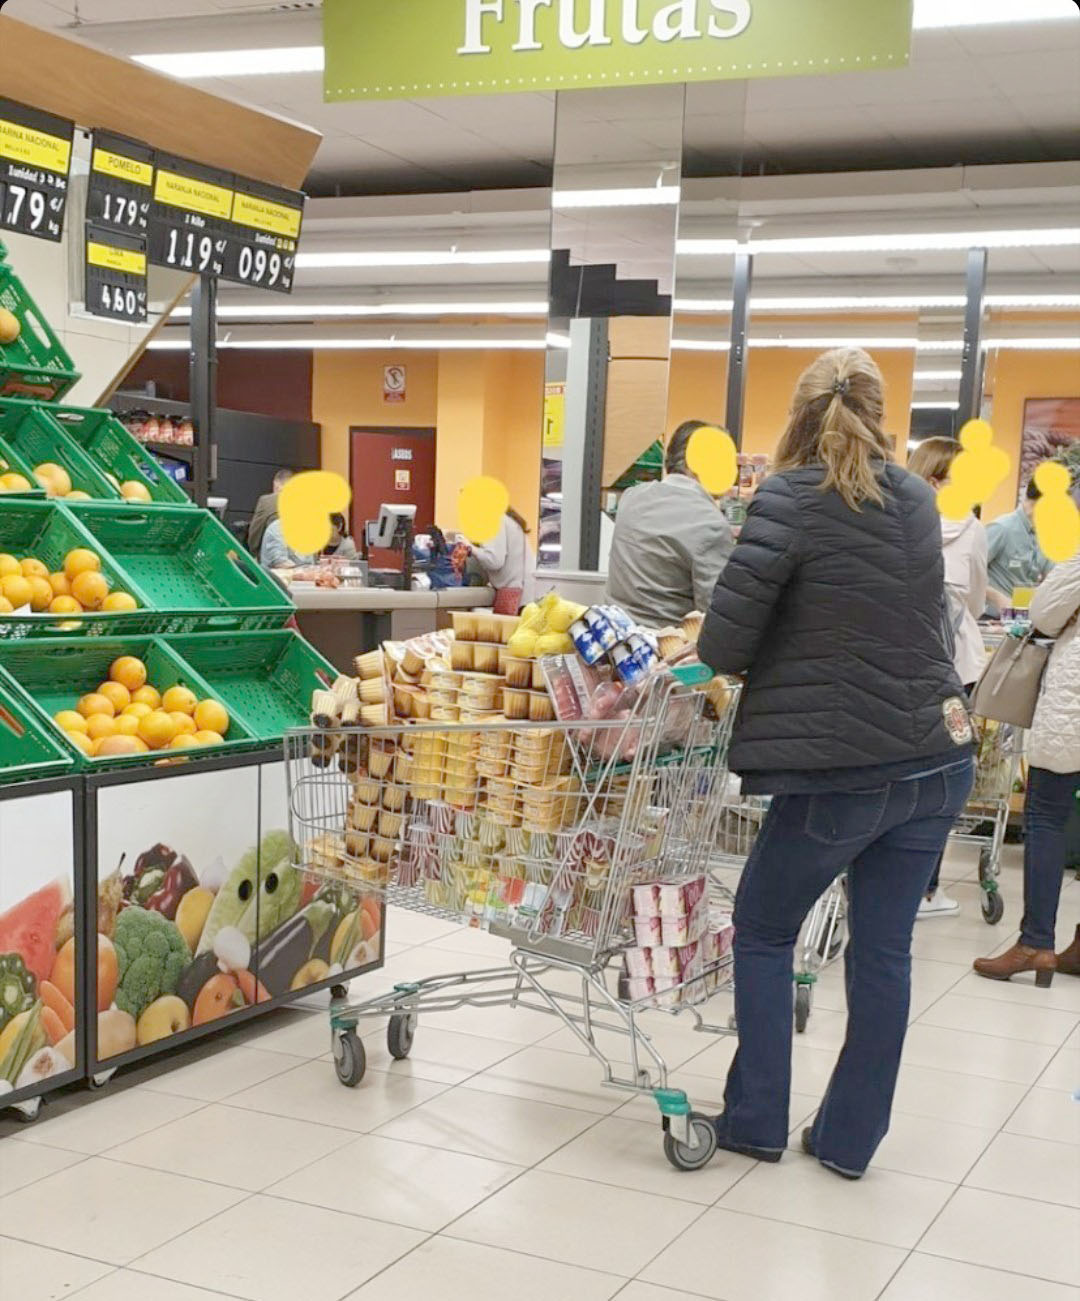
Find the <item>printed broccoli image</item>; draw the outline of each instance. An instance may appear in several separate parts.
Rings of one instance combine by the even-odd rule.
[[[191,955],[180,931],[176,925],[159,913],[139,907],[128,907],[117,916],[114,941],[118,962],[118,982],[115,998],[116,1006],[137,1019],[145,1008],[158,997],[175,991],[181,972],[191,962]]]

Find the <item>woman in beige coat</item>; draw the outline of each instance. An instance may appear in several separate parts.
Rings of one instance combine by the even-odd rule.
[[[998,958],[976,960],[974,966],[979,975],[1004,981],[1021,972],[1034,971],[1037,986],[1049,987],[1055,971],[1080,977],[1080,925],[1069,948],[1056,956],[1054,950],[1056,920],[1065,863],[1065,827],[1080,788],[1080,635],[1077,630],[1077,616],[1080,611],[1080,554],[1055,568],[1035,594],[1031,607],[1032,623],[1041,634],[1056,638],[1044,677],[1028,743],[1029,773],[1024,815],[1024,913],[1019,942]]]

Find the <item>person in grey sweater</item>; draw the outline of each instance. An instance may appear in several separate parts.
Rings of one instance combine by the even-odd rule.
[[[704,423],[693,420],[682,425],[671,438],[666,454],[666,479],[636,486],[625,493],[618,508],[610,556],[607,592],[609,600],[625,609],[639,624],[654,627],[677,623],[694,610],[706,611],[718,579],[734,547],[734,537],[728,521],[687,464],[687,450],[693,435]]]

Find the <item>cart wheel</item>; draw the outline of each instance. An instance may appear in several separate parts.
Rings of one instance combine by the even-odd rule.
[[[390,1017],[387,1028],[387,1045],[390,1055],[396,1060],[404,1060],[408,1058],[414,1041],[416,1026],[416,1018],[414,1013],[395,1013]]]
[[[110,1081],[114,1072],[112,1070],[87,1077],[87,1087],[92,1090],[100,1090],[105,1088]]]
[[[669,1131],[664,1134],[664,1152],[671,1165],[681,1171],[693,1171],[703,1168],[711,1159],[717,1149],[717,1138],[714,1126],[710,1119],[698,1113],[692,1113],[690,1119],[691,1142],[687,1144],[680,1143]]]
[[[12,1117],[16,1122],[24,1125],[33,1123],[39,1119],[43,1103],[43,1098],[39,1096],[12,1105],[10,1109]]]
[[[1004,913],[1004,903],[1001,893],[996,889],[984,891],[981,902],[983,918],[989,925],[996,925],[1002,920]]]
[[[334,1057],[336,1073],[341,1083],[350,1088],[357,1086],[362,1080],[366,1072],[366,1053],[362,1040],[353,1029],[339,1036],[334,1045]]]
[[[796,986],[795,1001],[795,1028],[797,1033],[801,1034],[805,1032],[810,1014],[812,998],[812,991],[809,985],[801,984]]]

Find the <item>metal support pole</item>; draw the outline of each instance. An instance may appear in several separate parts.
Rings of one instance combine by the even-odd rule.
[[[733,281],[733,304],[731,324],[731,345],[729,354],[726,408],[726,428],[737,448],[741,450],[746,381],[747,349],[747,337],[753,269],[753,256],[747,253],[737,253],[734,260]]]
[[[191,415],[195,430],[193,457],[193,493],[196,504],[205,508],[216,473],[216,447],[214,439],[214,426],[217,404],[217,380],[218,366],[216,336],[216,315],[217,281],[211,276],[201,276],[194,285],[191,297],[189,379]]]
[[[583,571],[596,572],[599,568],[601,532],[600,519],[602,504],[609,341],[608,319],[596,318],[589,321],[586,406],[581,484],[580,549],[577,566]]]
[[[958,428],[980,416],[983,374],[983,356],[981,340],[988,257],[986,248],[973,248],[968,251],[966,278],[966,302],[961,376],[957,417]]]

